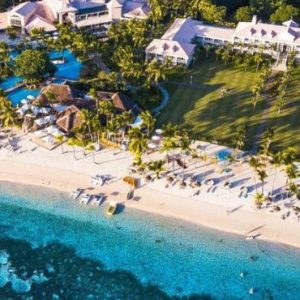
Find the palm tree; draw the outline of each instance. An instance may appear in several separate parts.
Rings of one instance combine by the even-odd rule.
[[[15,124],[15,112],[11,102],[7,99],[3,92],[0,92],[0,122],[4,127],[8,127]]]
[[[136,163],[139,164],[142,162],[142,154],[146,151],[147,147],[147,139],[143,136],[140,138],[131,138],[129,141],[128,148],[130,152],[134,154]]]
[[[283,162],[283,154],[282,152],[278,152],[274,154],[272,154],[272,163],[274,167],[274,174],[273,178],[272,189],[271,193],[273,194],[275,184],[275,180],[278,172],[277,172],[279,167],[280,167]]]
[[[261,208],[262,205],[266,199],[263,193],[256,193],[255,196],[255,202],[257,206],[257,208]]]
[[[72,146],[73,150],[73,156],[75,160],[79,159],[76,157],[75,146],[77,146],[76,138],[74,137],[70,137],[72,138],[69,138],[67,142],[69,146]]]
[[[296,149],[292,147],[288,147],[284,152],[283,150],[283,162],[285,166],[285,171],[287,175],[287,178],[286,185],[293,179],[297,177],[297,170],[294,164],[296,157]]]
[[[150,161],[147,165],[149,171],[153,171],[156,175],[156,177],[158,180],[160,176],[160,172],[161,173],[165,170],[164,167],[165,161],[163,160],[156,160],[154,161]]]
[[[140,113],[141,120],[142,120],[144,125],[147,127],[147,134],[148,138],[150,136],[150,132],[153,130],[156,120],[149,111],[144,111]]]
[[[81,124],[81,128],[85,133],[87,130],[90,136],[91,141],[95,141],[94,140],[92,128],[93,124],[93,118],[94,116],[92,112],[86,109],[82,109],[80,112],[80,117],[82,121]]]
[[[263,166],[264,168],[264,163],[263,165],[259,158],[260,157],[254,156],[252,156],[249,161],[249,163],[250,167],[254,169],[255,173],[259,175],[258,173]],[[257,192],[256,175],[254,177],[256,192]]]
[[[181,148],[181,152],[183,157],[182,172],[182,176],[183,178],[183,174],[185,166],[185,158],[184,158],[188,151],[189,153],[191,149],[190,150],[191,140],[189,134],[187,131],[183,131],[180,135],[179,140],[179,147]]]
[[[239,150],[243,149],[244,145],[245,147],[246,133],[247,129],[246,126],[242,126],[241,128],[238,128],[236,135],[235,135],[233,140],[233,144],[235,147],[235,148]],[[235,151],[234,156],[236,156],[236,150]]]
[[[152,84],[158,84],[159,80],[165,80],[166,78],[165,70],[165,66],[161,64],[160,64],[155,60],[154,60],[147,64],[146,69],[145,68],[147,78],[146,79],[146,84],[149,88],[151,85]]]
[[[99,114],[105,115],[106,119],[106,127],[108,127],[108,123],[110,119],[111,120],[113,115],[114,107],[112,103],[112,102],[104,100],[103,100],[99,102],[99,108],[98,106]],[[108,131],[107,134],[108,136]]]
[[[263,169],[258,169],[257,172],[259,178],[262,185],[262,193],[264,196],[264,192],[265,180],[268,176],[265,170]]]
[[[268,129],[263,139],[263,142],[261,151],[263,155],[268,155],[272,140],[274,137],[274,130],[272,128],[268,128]]]

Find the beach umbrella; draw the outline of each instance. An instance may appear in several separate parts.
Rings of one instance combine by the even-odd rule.
[[[157,145],[153,143],[149,143],[148,146],[150,149],[156,149],[157,147]]]
[[[160,141],[161,139],[161,137],[156,135],[154,137],[153,135],[151,139],[154,141]]]
[[[28,100],[26,99],[22,99],[21,102],[21,104],[28,104]]]
[[[29,100],[34,100],[36,98],[34,96],[30,95],[28,95],[27,98]]]

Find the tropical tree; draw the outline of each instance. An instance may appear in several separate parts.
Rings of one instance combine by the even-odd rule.
[[[154,161],[149,161],[151,162],[147,163],[147,167],[149,171],[153,171],[156,175],[156,178],[159,179],[161,173],[165,170],[164,167],[165,161],[163,160],[156,160]]]
[[[153,60],[149,63],[148,63],[145,70],[146,74],[146,84],[149,88],[151,85],[152,84],[159,84],[157,83],[161,80],[165,80],[166,79],[165,68],[166,70],[165,66],[159,63],[155,60]]]
[[[150,132],[153,130],[156,120],[152,115],[150,111],[144,111],[140,113],[140,116],[143,123],[143,125],[145,125],[147,129],[147,137],[151,136],[150,135]]]
[[[251,156],[250,161],[249,159],[249,164],[252,169],[254,169],[255,173],[254,177],[255,185],[256,193],[257,191],[257,187],[256,178],[257,174],[261,180],[264,176],[261,172],[265,166],[265,164],[261,162],[260,157],[256,156]]]
[[[0,42],[0,78],[6,77],[10,75],[9,74],[11,69],[9,62],[10,62],[9,49],[6,43],[1,41]]]
[[[129,141],[128,148],[130,152],[134,154],[135,158],[135,162],[139,164],[142,162],[142,154],[146,151],[147,147],[147,140],[145,136],[139,129],[135,128],[134,128],[129,131]]]
[[[272,155],[272,163],[274,167],[274,173],[273,178],[272,189],[271,193],[273,194],[274,190],[276,177],[278,173],[278,169],[279,169],[283,162],[283,152],[279,151],[281,152],[277,152],[273,154]]]
[[[292,5],[283,3],[283,5],[279,6],[277,10],[270,16],[270,20],[271,22],[280,23],[287,21],[289,19],[294,17],[295,18],[299,17],[299,14],[300,10]]]
[[[55,138],[56,143],[60,145],[61,146],[61,150],[62,154],[66,153],[64,151],[63,142],[64,144],[64,136],[62,135],[56,135]]]
[[[269,153],[270,148],[272,141],[274,137],[274,130],[272,128],[268,128],[266,133],[265,133],[263,138],[261,150],[261,154],[266,155],[270,154]]]
[[[93,130],[93,126],[94,122],[93,121],[94,117],[94,113],[86,109],[82,109],[80,112],[80,118],[82,122],[81,121],[80,129],[84,132],[88,132],[88,133],[90,137],[91,141],[94,141]]]
[[[297,178],[298,174],[297,168],[296,167],[294,163],[296,158],[296,149],[292,147],[288,147],[284,152],[283,150],[283,162],[285,166],[285,170],[287,177],[286,185],[287,185],[292,182],[293,179]]]
[[[252,17],[252,10],[250,6],[242,6],[237,9],[235,13],[234,18],[237,22],[247,22],[251,21]]]
[[[48,76],[53,76],[56,70],[56,68],[51,62],[48,56],[44,51],[36,50],[25,50],[16,58],[15,63],[15,75],[18,76],[23,77],[27,83],[32,84],[38,83],[43,81],[44,77],[50,75]]]
[[[15,111],[12,105],[12,104],[7,98],[2,90],[0,90],[0,125],[4,127],[8,127],[14,125],[15,123]]]
[[[246,125],[239,128],[238,128],[237,132],[234,137],[233,140],[233,145],[234,145],[236,149],[241,150],[245,145],[246,137],[246,133],[247,129]]]

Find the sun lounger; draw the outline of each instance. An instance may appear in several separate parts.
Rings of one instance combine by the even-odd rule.
[[[83,190],[79,188],[74,189],[70,194],[70,197],[76,200],[80,195],[81,194]]]
[[[102,203],[104,199],[104,195],[94,195],[92,201],[92,205],[95,205],[100,206]]]
[[[91,184],[100,185],[102,186],[104,184],[104,180],[102,176],[100,175],[95,175],[97,176],[92,176],[90,182]]]
[[[80,204],[84,204],[87,205],[90,201],[92,197],[92,196],[88,194],[84,194],[81,198],[80,200]]]

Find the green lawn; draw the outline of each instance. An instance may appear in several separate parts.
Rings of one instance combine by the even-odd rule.
[[[298,66],[294,71],[292,77],[292,83],[288,88],[286,94],[286,104],[283,109],[280,115],[277,114],[276,108],[274,103],[270,112],[268,122],[270,127],[275,128],[274,145],[274,149],[284,149],[289,146],[296,147],[298,152],[300,153],[300,67]]]
[[[170,81],[180,81],[182,85],[171,83],[164,84],[171,96],[170,103],[159,116],[158,121],[159,125],[170,122],[192,129],[199,137],[204,136],[212,139],[230,141],[233,135],[239,127],[245,124],[249,126],[249,145],[250,147],[262,116],[263,104],[259,103],[254,111],[251,100],[251,91],[258,78],[258,73],[253,70],[246,71],[242,68],[238,68],[231,65],[226,66],[221,62],[216,62],[215,58],[209,58],[203,57],[200,63],[192,68],[186,71],[181,75],[171,76]],[[221,95],[221,90],[225,88],[229,92],[224,96]],[[193,76],[193,87],[189,86],[191,73]]]

